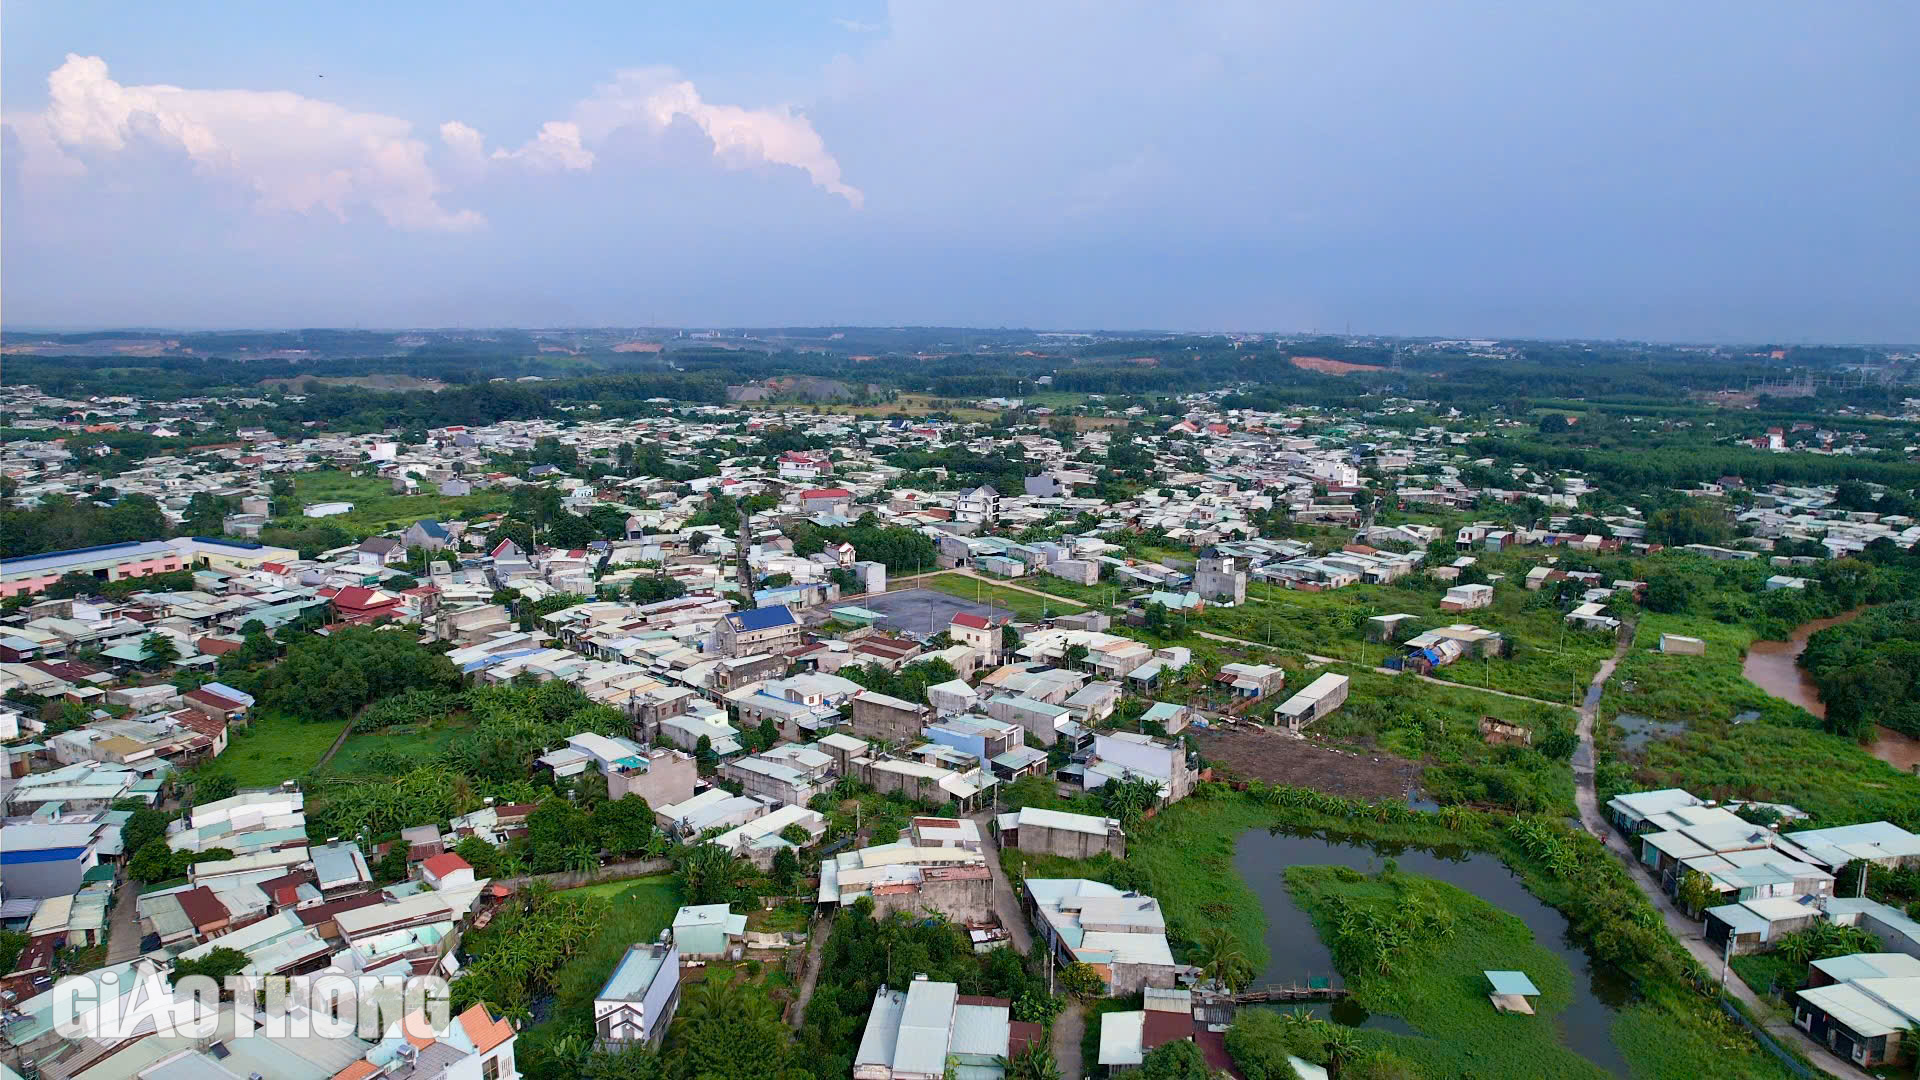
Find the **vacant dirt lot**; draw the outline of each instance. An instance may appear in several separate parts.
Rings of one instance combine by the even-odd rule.
[[[1238,778],[1309,788],[1343,796],[1376,799],[1404,796],[1419,784],[1420,768],[1417,764],[1384,753],[1334,749],[1309,741],[1277,734],[1268,729],[1246,729],[1199,735],[1200,752],[1221,771]]]
[[[1376,365],[1358,364],[1321,357],[1305,356],[1293,356],[1289,358],[1293,366],[1306,370],[1339,376],[1362,371],[1377,371],[1386,370],[1382,366]]]

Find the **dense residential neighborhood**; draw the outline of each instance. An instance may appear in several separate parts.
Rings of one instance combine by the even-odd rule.
[[[1358,1058],[1345,1010],[1422,965],[1467,965],[1488,1020],[1603,1005],[1520,925],[1447,881],[1400,872],[1392,852],[1454,850],[1509,866],[1587,948],[1665,994],[1634,1021],[1683,1042],[1723,1021],[1689,990],[1731,978],[1766,1044],[1825,1068],[1900,1061],[1920,947],[1920,808],[1904,747],[1920,730],[1851,644],[1804,646],[1823,712],[1794,712],[1749,665],[1798,626],[1864,609],[1859,625],[1892,638],[1920,529],[1898,489],[1716,478],[1622,497],[1584,469],[1505,455],[1534,424],[1400,397],[1363,409],[1252,406],[1223,393],[960,400],[915,413],[836,411],[731,390],[726,404],[650,400],[635,416],[559,415],[435,426],[228,425],[227,416],[301,407],[304,395],[66,398],[15,384],[0,390],[8,551],[0,567],[0,900],[7,1065],[23,1075],[68,1077],[759,1076],[941,1077],[1430,1075],[1359,1071],[1409,1050],[1394,1042]],[[55,1025],[63,978],[164,985],[188,975],[444,979],[451,999],[445,1023],[395,1013],[351,1035],[186,1040],[155,1023],[119,1038],[69,1039]],[[1352,868],[1237,863],[1236,836],[1310,835]],[[1525,1027],[1532,1041],[1499,1076],[1614,1065],[1611,1054]],[[1806,739],[1731,777],[1708,739]],[[1845,457],[1859,442],[1824,428],[1757,453]],[[1279,917],[1328,944],[1291,961],[1264,927]],[[1766,1051],[1746,1041],[1733,1075],[1765,1076]],[[229,995],[208,1020],[231,1031],[249,1007]],[[1850,753],[1813,779],[1792,760]],[[1282,1010],[1330,1005],[1339,1024]],[[1884,777],[1835,788],[1868,764]]]

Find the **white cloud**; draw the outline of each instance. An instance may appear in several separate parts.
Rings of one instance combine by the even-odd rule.
[[[353,207],[369,207],[391,225],[406,229],[459,230],[483,226],[484,218],[473,210],[448,210],[438,201],[445,188],[427,162],[425,144],[411,136],[410,124],[398,118],[352,110],[292,93],[242,90],[195,90],[166,85],[125,86],[113,80],[103,59],[72,54],[49,76],[50,104],[44,113],[6,118],[30,158],[29,172],[74,171],[59,159],[104,161],[142,144],[183,152],[201,174],[239,181],[251,189],[261,210],[309,213],[322,209],[345,221]]]
[[[442,141],[446,145],[456,161],[463,165],[473,166],[484,162],[484,138],[480,132],[469,125],[456,121],[448,121],[440,126],[439,131]]]
[[[594,153],[582,145],[580,128],[576,123],[561,121],[549,121],[543,125],[539,133],[517,150],[496,149],[491,157],[496,160],[521,162],[531,168],[542,171],[575,170],[589,170],[596,160]]]
[[[868,34],[877,33],[885,29],[885,24],[874,22],[866,22],[853,19],[836,17],[832,20],[842,28],[853,33]]]
[[[714,157],[731,167],[744,168],[759,164],[783,165],[803,169],[818,188],[843,198],[856,210],[864,204],[864,193],[843,181],[840,166],[805,116],[784,105],[753,109],[705,102],[694,85],[666,67],[623,70],[574,109],[578,130],[591,140],[601,140],[620,129],[637,126],[658,134],[682,117],[694,123],[712,141]]]

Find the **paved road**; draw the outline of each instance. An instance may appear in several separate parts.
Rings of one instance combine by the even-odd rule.
[[[106,964],[111,966],[131,961],[140,954],[141,933],[138,924],[136,904],[138,886],[130,881],[123,881],[118,888],[116,901],[111,913]]]
[[[806,1009],[815,990],[822,962],[823,950],[833,928],[833,918],[818,919],[811,934],[802,979],[797,991],[792,1017],[793,1026],[797,1029],[803,1026]]]
[[[1015,893],[1001,863],[999,847],[991,829],[992,813],[985,813],[974,817],[979,826],[982,843],[982,851],[986,856],[992,878],[995,909],[1001,923],[1008,931],[1014,945],[1024,957],[1031,952],[1032,938],[1021,902]]]
[[[1086,1025],[1085,1007],[1077,1001],[1070,1003],[1055,1019],[1052,1031],[1052,1050],[1062,1080],[1080,1080],[1087,1075],[1082,1059],[1082,1040]]]
[[[1632,645],[1632,627],[1628,627],[1613,655],[1601,664],[1580,708],[1576,731],[1581,741],[1572,760],[1576,784],[1576,803],[1582,825],[1626,864],[1629,877],[1660,913],[1668,930],[1708,972],[1721,973],[1724,961],[1722,954],[1704,940],[1702,925],[1680,912],[1661,886],[1632,854],[1623,838],[1608,824],[1598,803],[1595,782],[1594,729],[1604,686]],[[1796,1047],[1821,1070],[1836,1077],[1858,1076],[1853,1067],[1784,1019],[1777,1017],[1775,1007],[1762,1001],[1738,976],[1729,973],[1724,984],[1727,992],[1743,1002],[1776,1041]]]

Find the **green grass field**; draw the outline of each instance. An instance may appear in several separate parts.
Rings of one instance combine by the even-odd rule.
[[[1754,635],[1751,630],[1706,619],[1648,614],[1640,623],[1635,646],[1619,666],[1602,699],[1600,786],[1603,799],[1619,791],[1679,786],[1705,798],[1750,798],[1791,803],[1814,814],[1822,826],[1884,819],[1909,828],[1920,828],[1920,779],[1885,764],[1854,741],[1819,730],[1816,719],[1798,707],[1767,695],[1741,674],[1741,656]],[[1686,724],[1685,732],[1652,741],[1635,753],[1624,752],[1614,718],[1624,713]],[[1651,650],[1662,631],[1697,637],[1708,642],[1705,656],[1667,656]],[[1759,713],[1757,718],[1734,723],[1740,713]]]
[[[1452,885],[1412,875],[1366,876],[1327,866],[1295,866],[1285,873],[1293,898],[1313,920],[1323,939],[1330,938],[1341,902],[1394,911],[1403,907],[1406,895],[1422,894],[1434,900],[1453,920],[1453,936],[1410,947],[1390,975],[1362,968],[1341,971],[1358,1002],[1370,1011],[1402,1017],[1422,1034],[1420,1039],[1363,1031],[1362,1039],[1388,1047],[1427,1067],[1432,1076],[1514,1077],[1603,1077],[1604,1071],[1561,1044],[1556,1015],[1572,1001],[1573,973],[1557,954],[1542,946],[1521,920]],[[1488,1001],[1484,971],[1493,968],[1523,971],[1543,993],[1533,1000],[1535,1016],[1498,1014]]]
[[[470,719],[464,712],[420,724],[376,732],[351,734],[325,770],[331,775],[395,775],[441,754],[459,737],[472,729]],[[400,755],[412,763],[402,768],[392,768],[387,752]]]
[[[285,780],[300,777],[314,767],[339,735],[342,725],[333,722],[309,723],[293,719],[282,714],[269,712],[258,715],[249,727],[230,729],[230,744],[221,755],[196,770],[197,777],[228,776],[242,789],[272,787]]]
[[[347,514],[321,519],[338,525],[357,536],[365,537],[400,528],[427,517],[439,520],[470,517],[507,510],[511,499],[503,492],[488,492],[452,497],[435,494],[399,495],[392,493],[390,480],[377,477],[359,477],[337,469],[298,474],[295,478],[296,498],[302,507],[317,503],[341,501],[354,503],[354,509]],[[297,515],[277,520],[272,524],[297,528],[312,521]]]

